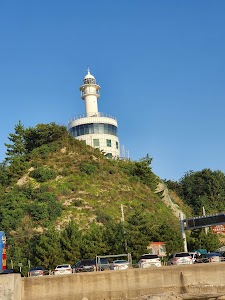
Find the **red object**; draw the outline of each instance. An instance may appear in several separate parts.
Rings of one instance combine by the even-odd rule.
[[[2,270],[6,270],[6,245],[4,245],[2,256]]]
[[[225,233],[225,225],[215,225],[217,226],[212,226],[212,233],[214,234],[221,233]]]

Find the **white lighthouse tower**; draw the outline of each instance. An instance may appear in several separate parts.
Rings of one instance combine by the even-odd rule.
[[[96,79],[90,72],[88,67],[88,73],[84,78],[83,83],[80,88],[81,93],[81,97],[85,102],[85,114],[77,116],[71,120],[68,125],[68,129],[73,136],[77,139],[85,141],[87,145],[89,145],[95,148],[99,148],[109,158],[120,158],[120,152],[119,141],[117,133],[118,129],[117,121],[115,117],[102,113],[98,112],[98,105],[97,101],[100,96],[100,86],[96,83]]]

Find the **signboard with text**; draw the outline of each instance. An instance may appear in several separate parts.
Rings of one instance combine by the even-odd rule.
[[[6,237],[4,232],[2,231],[0,231],[0,270],[5,270],[6,268]]]
[[[212,228],[212,233],[214,234],[221,233],[225,233],[225,225],[218,225],[210,227]]]
[[[225,224],[225,216],[224,212],[219,214],[206,216],[202,216],[198,217],[184,219],[184,224],[185,230],[191,230],[199,228],[215,226],[221,225]]]

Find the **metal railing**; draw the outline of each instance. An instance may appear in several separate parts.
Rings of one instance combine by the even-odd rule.
[[[110,118],[116,120],[117,120],[115,116],[105,113],[98,112],[98,113],[80,114],[75,116],[71,118],[70,118],[68,123],[72,122],[73,121],[84,118],[86,118],[91,117],[89,118],[96,117],[105,117]]]

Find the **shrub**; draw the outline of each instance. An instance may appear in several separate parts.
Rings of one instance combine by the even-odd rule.
[[[83,201],[79,199],[78,200],[74,200],[73,203],[74,206],[77,207],[81,207],[83,205]]]
[[[96,165],[88,163],[89,162],[82,162],[80,165],[80,171],[89,175],[93,174],[94,172],[95,174],[96,169]]]
[[[31,177],[35,179],[39,182],[43,182],[47,181],[51,179],[55,179],[56,177],[56,172],[54,170],[44,167],[40,167],[42,168],[39,168],[30,172],[30,177]]]

